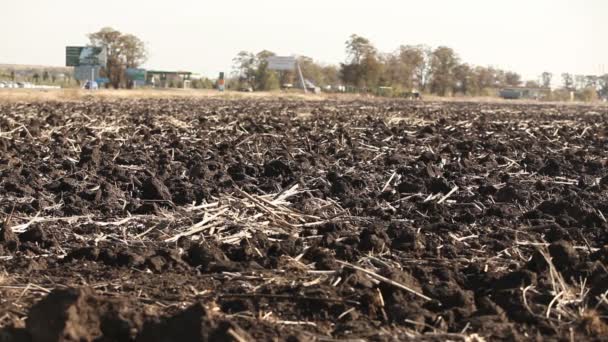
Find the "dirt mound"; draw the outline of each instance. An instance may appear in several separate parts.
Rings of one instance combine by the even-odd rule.
[[[138,329],[137,325],[141,325],[141,318],[132,311],[128,311],[125,303],[119,300],[113,300],[103,299],[94,295],[90,289],[58,289],[53,291],[46,297],[31,308],[26,323],[26,330],[33,342],[70,341],[97,341],[101,340],[126,341],[132,340]]]

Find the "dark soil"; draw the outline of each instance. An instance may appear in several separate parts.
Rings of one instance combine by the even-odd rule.
[[[459,341],[606,340],[608,332],[608,107],[503,104],[396,102],[313,102],[249,100],[174,100],[170,99],[5,104],[0,106],[0,341],[325,341],[334,339]]]

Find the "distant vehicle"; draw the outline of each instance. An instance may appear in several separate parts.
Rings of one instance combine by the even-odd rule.
[[[0,88],[5,88],[6,86],[4,82],[0,82]]]
[[[499,91],[499,96],[504,99],[512,100],[523,99],[532,99],[537,100],[542,98],[545,90],[541,88],[523,87],[511,87],[509,88],[504,88]]]
[[[93,81],[88,81],[84,84],[83,88],[89,90],[95,90],[99,89],[98,84],[97,82]]]

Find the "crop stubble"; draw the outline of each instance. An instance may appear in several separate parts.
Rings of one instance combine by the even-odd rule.
[[[377,101],[373,102],[237,100],[148,99],[5,104],[0,107],[0,318],[0,339],[27,341],[113,341],[260,340],[319,341],[336,339],[469,341],[550,338],[601,340],[608,334],[608,233],[607,108],[575,106]]]

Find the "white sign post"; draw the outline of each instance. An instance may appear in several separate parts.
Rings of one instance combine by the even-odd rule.
[[[287,56],[272,56],[267,58],[268,69],[272,70],[281,71],[293,71],[297,68],[299,76],[304,92],[307,93],[306,84],[300,67],[295,57]]]
[[[75,79],[82,81],[92,80],[93,81],[97,78],[99,77],[101,67],[99,66],[90,66],[84,65],[82,66],[78,66],[74,68],[74,73]]]

